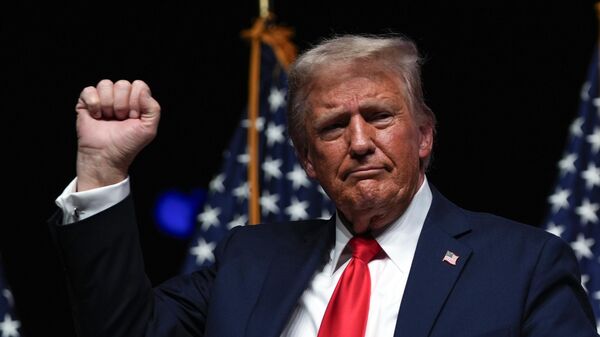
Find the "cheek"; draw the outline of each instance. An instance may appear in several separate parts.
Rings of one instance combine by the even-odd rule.
[[[400,169],[400,174],[404,174],[404,171],[418,164],[421,153],[420,149],[420,145],[417,134],[405,129],[392,133],[388,134],[382,141],[380,147],[386,154],[396,167]]]
[[[320,180],[323,184],[325,179],[329,180],[331,175],[334,177],[340,164],[343,160],[344,152],[342,148],[338,144],[331,142],[317,142],[311,144],[311,150],[309,156],[309,160],[314,170],[315,178]]]

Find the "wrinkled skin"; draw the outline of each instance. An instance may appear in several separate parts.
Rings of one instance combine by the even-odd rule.
[[[419,125],[404,96],[401,82],[386,71],[366,65],[349,65],[332,68],[316,79],[308,97],[310,109],[306,120],[307,150],[301,159],[308,175],[318,180],[335,204],[347,226],[355,233],[385,228],[405,211],[424,179],[423,161],[431,154],[433,142],[433,126],[426,122]]]

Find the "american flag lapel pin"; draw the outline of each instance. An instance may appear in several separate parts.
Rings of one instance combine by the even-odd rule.
[[[450,264],[451,265],[455,266],[459,257],[459,256],[455,254],[451,251],[447,250],[442,260]]]

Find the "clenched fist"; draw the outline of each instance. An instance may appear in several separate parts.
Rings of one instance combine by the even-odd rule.
[[[160,116],[160,107],[158,103],[151,95],[148,85],[142,81],[137,80],[132,83],[121,79],[115,83],[106,79],[99,82],[95,87],[91,86],[83,89],[76,104],[77,120],[78,151],[77,158],[77,191],[83,191],[120,182],[127,177],[129,167],[140,150],[150,143],[156,134]]]

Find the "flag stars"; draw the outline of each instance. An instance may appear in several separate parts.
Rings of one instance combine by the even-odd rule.
[[[561,225],[557,225],[552,222],[547,226],[547,227],[546,231],[556,236],[561,237],[563,232],[565,231],[565,227]]]
[[[308,201],[299,201],[296,197],[292,197],[291,204],[286,208],[285,213],[289,215],[292,221],[299,220],[307,219],[309,216],[307,212],[309,205]]]
[[[277,205],[277,203],[280,199],[278,195],[276,194],[271,195],[269,191],[264,191],[261,196],[260,199],[260,204],[262,212],[262,215],[266,216],[270,213],[277,214],[279,213],[279,208]]]
[[[195,246],[190,249],[190,254],[196,257],[196,262],[199,266],[207,262],[214,262],[214,256],[213,251],[216,245],[214,242],[205,242],[204,238],[200,238]]]
[[[587,189],[591,189],[595,186],[600,186],[600,168],[596,167],[593,163],[589,163],[587,169],[581,173],[581,177],[586,181],[586,187]]]
[[[248,217],[244,214],[239,214],[235,216],[234,219],[227,224],[228,229],[231,229],[238,226],[242,226],[246,225],[248,221]]]
[[[18,337],[20,336],[18,330],[21,324],[18,320],[13,320],[10,315],[11,314],[6,313],[2,322],[0,322],[0,327],[1,337]]]
[[[257,131],[261,132],[264,128],[264,124],[265,120],[264,117],[258,117],[256,120],[255,126]],[[242,122],[242,126],[247,129],[250,125],[250,123],[248,119],[244,119]]]
[[[565,156],[559,161],[558,166],[560,170],[560,175],[564,175],[568,173],[573,173],[576,171],[575,162],[577,159],[577,155],[573,153],[572,153]]]
[[[248,153],[249,152],[244,152],[246,153],[240,154],[236,157],[238,163],[243,165],[247,165],[249,163],[250,157]]]
[[[582,205],[575,209],[575,213],[580,216],[581,222],[584,226],[585,225],[590,222],[595,224],[598,220],[597,212],[600,207],[600,205],[596,203],[591,203],[587,198],[583,200]]]
[[[268,100],[270,107],[270,111],[273,112],[277,111],[280,108],[284,106],[285,102],[285,92],[282,88],[282,91],[275,87],[272,87],[269,95]]]
[[[583,257],[589,259],[593,257],[593,254],[590,248],[594,245],[595,241],[593,238],[586,239],[584,235],[579,233],[576,240],[571,243],[571,247],[576,255],[576,256],[579,261]],[[583,284],[583,279],[582,282]]]
[[[320,218],[322,219],[326,219],[326,220],[330,219],[332,215],[329,210],[324,208],[322,211]]]
[[[568,189],[562,189],[558,188],[548,199],[549,202],[552,206],[552,212],[556,212],[563,208],[567,209],[569,205],[568,198],[571,193]]]
[[[273,122],[269,123],[267,128],[265,132],[265,135],[267,139],[267,145],[270,146],[274,145],[276,143],[283,143],[285,139],[284,136],[284,126],[282,125],[277,125]]]
[[[570,132],[572,136],[579,137],[583,135],[582,127],[584,122],[582,117],[577,117],[572,123],[570,127]]]
[[[224,181],[225,179],[225,175],[226,174],[222,173],[213,178],[209,184],[209,190],[221,193],[225,191]]]
[[[600,147],[600,129],[599,127],[595,127],[593,134],[588,135],[586,138],[587,142],[591,144],[593,154],[595,155],[599,153]]]
[[[213,208],[209,205],[206,205],[203,212],[198,215],[198,221],[202,223],[202,228],[204,231],[208,230],[211,226],[215,226],[215,227],[219,225],[219,221],[218,216],[221,212],[220,208],[217,207]]]
[[[600,108],[600,98],[597,97],[592,100],[592,103],[597,109]],[[587,98],[586,100],[590,98],[589,94],[588,92]],[[590,88],[591,87],[586,88],[589,90]]]
[[[600,202],[598,198],[600,190],[600,164],[598,160],[600,155],[600,96],[597,89],[598,81],[597,69],[588,73],[589,78],[582,87],[580,94],[581,99],[577,117],[573,119],[568,130],[568,137],[563,155],[558,164],[558,181],[553,194],[548,197],[549,208],[547,216],[550,218],[545,222],[547,231],[562,238],[568,242],[577,259],[582,270],[580,282],[592,302],[596,314],[597,328],[600,335],[600,300],[600,279],[596,279],[600,266],[600,251],[596,243],[598,239],[597,227],[600,223]],[[597,65],[598,58],[595,54],[593,64]]]
[[[308,188],[310,186],[310,182],[305,172],[300,166],[301,165],[295,164],[293,170],[287,173],[286,178],[288,179],[292,182],[292,186],[294,190],[298,190],[301,186],[302,187]]]
[[[239,186],[234,189],[233,190],[232,194],[237,198],[238,202],[241,202],[249,197],[249,187],[247,182],[244,182],[243,184]]]
[[[280,168],[282,164],[282,160],[281,159],[277,159],[273,160],[269,155],[265,159],[264,163],[262,164],[262,168],[264,172],[266,181],[270,181],[272,177],[276,178],[280,178],[282,174]]]
[[[14,305],[13,298],[13,296],[10,290],[5,288],[2,292],[2,296],[5,297],[6,300],[11,306]]]
[[[588,81],[586,82],[585,82],[581,89],[580,95],[582,100],[585,101],[589,100],[590,97],[589,92],[589,91],[591,87],[591,83]],[[596,104],[593,105],[597,106]]]

